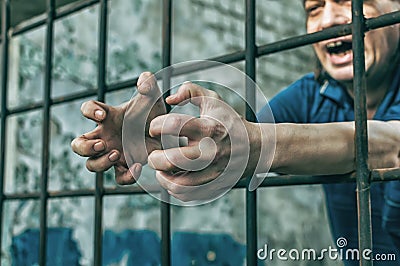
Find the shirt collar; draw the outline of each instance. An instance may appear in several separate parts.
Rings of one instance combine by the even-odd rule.
[[[343,86],[338,82],[327,75],[322,84],[320,90],[320,94],[324,97],[328,98],[332,100],[337,104],[342,107],[344,107],[346,103],[351,103],[353,106],[353,100]],[[399,89],[400,83],[400,67],[398,67],[392,83],[384,98],[384,100],[381,105],[384,105],[384,103],[394,97],[397,93]],[[377,112],[378,112],[381,106],[379,106]]]
[[[351,99],[346,90],[336,81],[331,78],[327,77],[323,82],[320,88],[320,93],[323,97],[328,98],[332,100],[338,105],[343,107],[347,102]]]

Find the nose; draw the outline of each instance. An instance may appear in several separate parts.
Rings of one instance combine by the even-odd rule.
[[[321,18],[320,22],[321,28],[322,29],[328,28],[337,25],[345,24],[349,23],[351,19],[348,16],[349,10],[344,10],[345,8],[339,4],[334,1],[326,1]]]

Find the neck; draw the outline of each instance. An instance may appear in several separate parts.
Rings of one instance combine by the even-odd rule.
[[[378,79],[367,75],[366,82],[367,90],[366,101],[367,115],[368,119],[372,119],[375,113],[381,102],[385,96],[391,85],[397,68],[394,68],[390,70],[392,71],[388,71],[386,76],[382,76],[382,77]],[[353,81],[344,83],[344,85],[349,93],[354,99]]]

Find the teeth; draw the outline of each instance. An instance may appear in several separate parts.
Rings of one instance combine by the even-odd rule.
[[[342,41],[336,41],[338,42],[334,42],[327,44],[327,46],[325,47],[330,48],[334,48],[342,45],[343,44]]]

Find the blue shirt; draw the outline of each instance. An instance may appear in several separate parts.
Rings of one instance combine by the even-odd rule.
[[[269,103],[276,123],[321,123],[354,121],[354,102],[346,90],[335,80],[328,78],[323,82],[317,81],[312,73],[304,76],[276,95]],[[324,186],[328,216],[334,241],[341,237],[345,237],[348,241],[347,248],[358,248],[356,193],[356,185],[352,182],[342,184],[329,184]],[[399,252],[395,244],[397,240],[381,226],[384,222],[382,217],[385,207],[385,191],[393,182],[371,184],[372,221],[373,227],[373,244],[375,253],[395,253],[397,260],[400,260]],[[398,71],[391,86],[377,110],[374,119],[383,121],[400,120],[400,96],[399,89],[400,71]],[[258,122],[268,122],[268,106],[265,106],[258,115]],[[396,228],[400,228],[400,211],[396,218],[394,224]],[[395,187],[394,192],[395,197],[400,198],[400,189]],[[357,261],[345,263],[351,265],[358,265]],[[398,187],[399,182],[394,181]],[[387,261],[385,265],[389,265]]]

